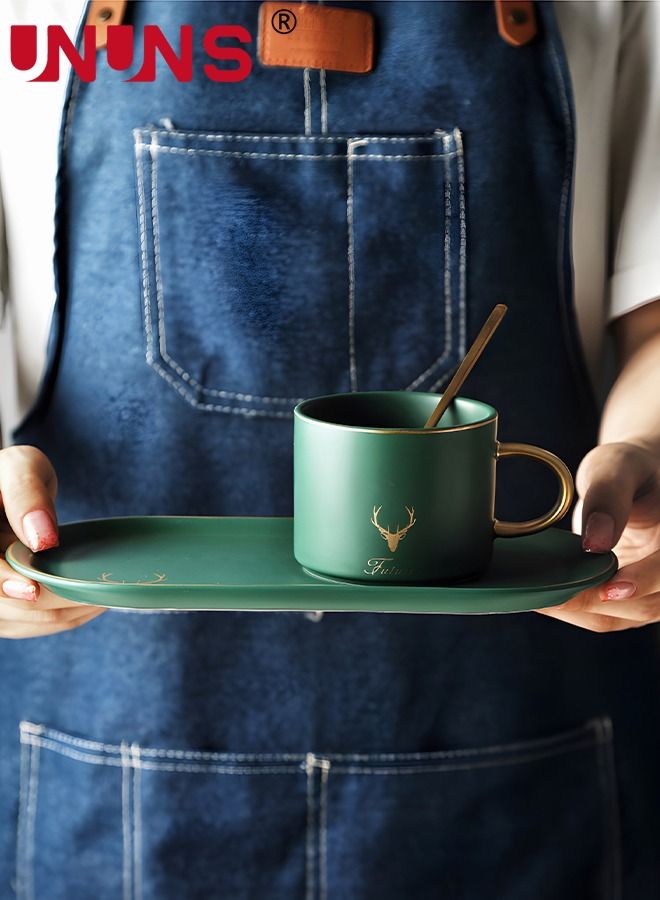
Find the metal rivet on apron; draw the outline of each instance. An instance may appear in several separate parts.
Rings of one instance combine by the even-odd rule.
[[[525,24],[528,20],[528,15],[526,11],[522,9],[515,9],[510,12],[509,16],[509,20],[512,24],[517,25],[521,25]]]

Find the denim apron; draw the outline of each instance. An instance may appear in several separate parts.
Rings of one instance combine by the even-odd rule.
[[[508,302],[510,315],[465,391],[499,408],[502,438],[539,443],[575,466],[596,440],[596,410],[581,357],[571,296],[569,224],[574,138],[570,84],[551,4],[538,4],[539,33],[533,44],[513,49],[498,36],[491,3],[358,3],[376,17],[377,65],[367,76],[256,65],[246,81],[226,86],[205,78],[201,36],[211,24],[242,23],[257,40],[257,2],[134,2],[128,12],[139,40],[144,23],[157,24],[176,47],[180,23],[195,26],[195,77],[181,84],[161,65],[155,82],[126,84],[100,61],[95,83],[71,82],[62,127],[56,254],[58,296],[41,395],[14,440],[43,448],[59,471],[59,521],[131,514],[290,515],[292,511],[292,405],[303,396],[358,389],[441,390],[494,302]],[[139,613],[109,611],[80,630],[2,645],[0,895],[51,900],[225,898],[232,900],[425,900],[431,898],[530,900],[646,900],[659,895],[660,660],[656,627],[601,637],[534,614],[493,617],[273,613]],[[499,464],[498,514],[521,518],[540,513],[555,489],[536,467]]]

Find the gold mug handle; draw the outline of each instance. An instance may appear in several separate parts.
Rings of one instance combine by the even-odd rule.
[[[503,443],[497,442],[496,459],[513,456],[526,456],[541,461],[553,470],[559,481],[559,490],[557,499],[551,510],[546,514],[537,518],[520,522],[494,521],[494,530],[497,537],[512,537],[535,533],[547,528],[562,518],[568,511],[572,502],[574,490],[573,479],[568,468],[555,454],[538,447],[522,443]]]

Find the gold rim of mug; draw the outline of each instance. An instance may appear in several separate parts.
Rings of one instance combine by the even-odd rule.
[[[306,404],[341,397],[355,397],[357,393],[362,393],[364,397],[370,393],[379,394],[384,392],[356,392],[308,398],[296,405],[293,412],[295,417],[311,424],[354,432],[378,434],[441,434],[474,429],[488,425],[498,420],[498,413],[487,403],[469,398],[457,398],[480,404],[484,407],[494,411],[488,418],[467,424],[445,427],[396,429],[390,428],[370,428],[326,421],[322,419],[312,417],[301,410]]]

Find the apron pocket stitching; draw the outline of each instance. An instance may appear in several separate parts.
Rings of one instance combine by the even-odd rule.
[[[515,755],[509,755],[502,758],[478,760],[473,762],[459,762],[430,766],[425,765],[393,768],[361,766],[333,766],[334,771],[338,774],[404,775],[410,775],[449,771],[465,771],[501,767],[546,759],[564,754],[598,747],[598,742],[592,739],[573,743],[548,750]]]
[[[183,772],[194,774],[204,774],[209,773],[230,775],[295,774],[300,771],[300,765],[290,765],[282,763],[272,766],[253,764],[240,765],[228,763],[224,765],[212,763],[183,763],[151,761],[140,758],[133,761],[132,765],[143,770],[154,771]],[[99,755],[74,749],[64,744],[43,737],[31,736],[24,741],[34,747],[43,748],[78,761],[95,765],[121,768],[123,764],[121,757]]]
[[[305,870],[305,900],[324,900],[327,896],[327,806],[328,780],[331,764],[327,756],[321,757],[309,752],[305,758],[304,766],[307,778],[306,789],[306,809]]]
[[[486,745],[482,747],[420,752],[349,754],[335,753],[325,755],[333,761],[370,762],[419,761],[434,759],[457,759],[484,755],[512,753],[565,745],[589,737],[595,743],[609,743],[612,738],[612,723],[609,716],[597,719],[593,719],[578,727],[546,737],[501,744]]]
[[[132,900],[133,896],[133,847],[132,832],[131,767],[130,751],[126,742],[121,743],[121,761],[122,771],[121,794],[122,824],[122,854],[123,858],[122,871],[124,900]]]
[[[151,313],[151,281],[148,262],[147,245],[145,184],[143,158],[142,150],[150,146],[136,141],[136,168],[139,220],[144,320],[146,343],[145,361],[152,368],[194,408],[202,410],[235,414],[265,416],[281,418],[292,418],[292,412],[258,410],[246,407],[231,407],[226,405],[201,403],[178,383],[174,377],[155,361],[153,353],[154,340]],[[140,134],[136,128],[134,135]]]
[[[21,746],[21,759],[19,793],[20,803],[17,842],[16,890],[18,900],[33,900],[34,896],[35,831],[39,783],[39,759],[40,745],[31,743]]]
[[[352,162],[373,160],[385,162],[442,160],[444,167],[444,238],[443,242],[444,262],[443,281],[445,345],[441,354],[404,389],[415,390],[439,368],[451,354],[453,346],[453,328],[451,257],[451,229],[453,206],[451,174],[449,164],[452,159],[456,160],[458,191],[459,245],[458,267],[459,283],[458,312],[459,360],[465,353],[466,321],[466,244],[465,177],[462,136],[459,128],[454,128],[451,134],[440,129],[436,130],[434,137],[426,140],[442,139],[443,152],[439,154],[381,154],[371,153],[354,155],[350,152],[352,147],[381,143],[389,139],[377,137],[348,139],[348,183],[349,201],[347,205],[350,212],[348,216],[349,236],[349,291],[353,296],[349,303],[351,332],[354,336],[355,286],[353,254],[354,250],[353,229],[353,183]],[[451,371],[442,375],[428,390],[435,391],[450,378]],[[353,375],[355,369],[354,346],[351,350],[352,374],[352,389],[357,391],[357,374]]]
[[[303,135],[265,135],[226,133],[214,133],[175,131],[164,129],[135,129],[136,133],[149,135],[154,134],[174,138],[193,140],[198,139],[213,141],[232,141],[279,142],[304,141],[326,143],[335,143],[341,140],[341,136],[328,137]],[[387,143],[432,142],[448,133],[438,128],[432,136],[377,136],[378,142]]]
[[[305,754],[281,753],[242,753],[183,750],[160,748],[140,747],[140,757],[143,762],[148,757],[194,760],[232,760],[238,762],[264,761],[273,762],[282,761],[302,763],[305,759]],[[97,753],[102,752],[121,757],[123,743],[117,744],[104,743],[73,736],[59,730],[50,728],[23,720],[21,724],[21,743],[29,743],[32,737],[49,739],[51,743],[68,745]]]
[[[174,360],[167,352],[165,319],[165,304],[160,259],[160,234],[157,181],[157,161],[159,152],[170,152],[170,148],[164,147],[152,142],[151,191],[152,224],[154,240],[154,264],[156,280],[156,296],[158,311],[158,330],[160,355],[165,362],[193,387],[210,396],[233,398],[248,401],[258,399],[267,402],[285,404],[295,403],[302,398],[290,398],[272,397],[264,395],[252,395],[204,387]]]
[[[145,356],[147,364],[152,368],[194,408],[203,410],[235,414],[270,416],[281,418],[290,418],[292,413],[261,411],[243,407],[233,407],[217,404],[203,404],[185,390],[174,377],[155,361],[153,353],[153,328],[151,316],[151,282],[148,262],[147,245],[145,182],[144,173],[143,156],[140,150],[149,146],[138,142],[136,146],[136,171],[138,200],[143,302],[146,349]],[[133,132],[137,136],[137,130]]]
[[[459,359],[465,355],[466,309],[466,228],[464,167],[462,138],[460,130],[456,128],[452,134],[456,150],[452,152],[447,150],[445,164],[445,237],[444,260],[445,322],[446,343],[444,352],[422,373],[408,386],[407,390],[414,390],[442,364],[451,351],[452,304],[450,255],[451,241],[450,223],[452,209],[450,173],[448,163],[449,158],[455,156],[458,176],[459,198],[459,332]],[[429,391],[435,391],[450,378],[450,371],[429,387]],[[443,147],[448,148],[450,135],[442,134]]]
[[[132,743],[131,747],[130,760],[133,767],[133,874],[135,889],[135,900],[141,900],[142,892],[142,822],[141,799],[141,770],[140,754],[138,745]]]
[[[137,165],[140,239],[144,301],[144,320],[147,344],[146,362],[194,408],[202,410],[290,419],[293,411],[273,410],[270,404],[292,405],[300,401],[301,397],[283,397],[205,387],[168,352],[166,340],[166,313],[161,261],[158,185],[158,158],[160,153],[194,156],[200,155],[238,158],[308,160],[348,159],[347,212],[349,231],[349,379],[353,390],[357,389],[357,366],[355,336],[355,270],[353,230],[351,226],[351,199],[352,163],[354,159],[368,159],[392,162],[442,160],[444,165],[444,277],[445,345],[441,354],[404,389],[415,390],[446,361],[451,352],[453,340],[451,235],[454,201],[449,163],[456,158],[458,189],[458,223],[459,239],[458,262],[459,287],[457,328],[459,345],[465,344],[465,215],[463,149],[459,129],[447,132],[437,128],[433,136],[400,136],[355,138],[284,135],[235,135],[186,132],[149,128],[135,128],[134,133]],[[158,143],[159,134],[170,142],[183,139],[215,142],[224,140],[260,142],[307,142],[318,141],[328,145],[347,141],[348,153],[282,153],[181,146]],[[351,146],[368,143],[384,144],[428,143],[442,139],[443,153],[376,153],[353,156]],[[147,149],[151,157],[151,237],[147,231],[144,156]],[[266,410],[251,406],[203,402],[206,396],[267,405]],[[154,333],[151,279],[155,278],[158,342]],[[436,390],[451,374],[446,372],[429,390]]]
[[[326,900],[328,893],[328,823],[329,775],[419,775],[423,777],[434,773],[503,767],[551,758],[588,749],[596,751],[603,826],[603,858],[601,864],[604,894],[610,900],[620,900],[620,846],[611,721],[607,716],[587,722],[581,726],[550,737],[454,751],[434,751],[415,753],[335,754],[238,754],[142,747],[136,743],[110,744],[74,737],[63,732],[30,722],[20,722],[21,764],[17,858],[17,889],[19,900],[33,900],[35,887],[34,854],[41,748],[93,765],[121,767],[121,783],[117,784],[123,867],[121,875],[124,900],[139,900],[142,889],[142,771],[235,775],[306,775],[306,826],[303,871],[306,898]],[[349,764],[359,760],[366,761],[366,765]],[[408,761],[420,765],[400,765]]]
[[[457,158],[462,151],[462,144],[454,151],[450,150],[450,135],[443,133],[442,138],[444,151],[440,154],[372,154],[356,155],[352,152],[356,147],[382,142],[379,137],[356,138],[347,140],[347,209],[349,289],[349,343],[351,390],[358,391],[357,366],[355,339],[355,264],[354,241],[353,200],[353,185],[354,181],[353,166],[354,161],[384,161],[388,162],[442,160],[444,168],[444,257],[443,290],[445,325],[445,343],[443,351],[405,390],[414,390],[446,360],[452,351],[452,301],[450,257],[451,251],[451,233],[450,224],[452,208],[451,183],[449,163],[452,158]],[[464,299],[459,308],[459,315],[463,314],[465,306]],[[461,244],[463,251],[464,231],[461,230]],[[463,192],[459,191],[459,199],[463,201]],[[454,140],[458,130],[454,130]]]

